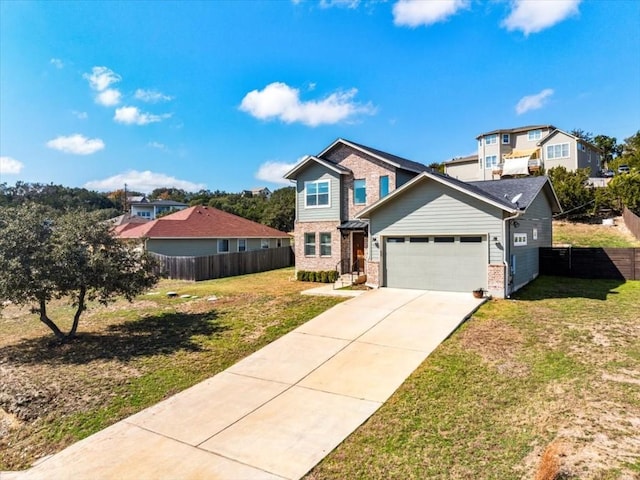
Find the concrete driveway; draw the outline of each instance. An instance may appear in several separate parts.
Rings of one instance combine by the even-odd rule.
[[[469,294],[384,288],[367,292],[334,307],[219,374],[201,383],[85,439],[42,461],[26,472],[8,474],[6,478],[35,479],[297,479],[305,474],[377,410],[440,343],[445,339],[483,302]]]

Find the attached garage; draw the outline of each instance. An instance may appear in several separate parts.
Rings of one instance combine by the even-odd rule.
[[[389,236],[384,238],[382,286],[398,288],[409,288],[446,291],[471,291],[479,287],[487,288],[488,244],[486,235],[416,235],[412,236]]]
[[[551,244],[551,226],[552,214],[560,210],[555,193],[547,177],[535,177],[468,183],[432,172],[425,172],[357,214],[357,218],[369,220],[369,229],[366,262],[367,283],[373,286],[444,291],[469,292],[481,287],[495,297],[505,297],[536,277],[538,273],[537,248]]]

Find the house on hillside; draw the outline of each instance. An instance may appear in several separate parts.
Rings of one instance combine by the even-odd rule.
[[[154,220],[159,216],[166,214],[170,212],[182,210],[188,208],[187,204],[171,200],[156,200],[152,201],[147,199],[146,197],[142,197],[139,201],[134,201],[130,203],[130,211],[131,215],[141,217],[150,220]]]
[[[245,190],[242,192],[243,196],[254,197],[263,197],[267,199],[269,199],[270,198],[272,194],[271,190],[267,187],[258,187],[249,190]]]
[[[193,206],[145,223],[127,228],[117,233],[120,238],[129,239],[140,239],[144,244],[147,251],[169,256],[204,256],[273,248],[286,247],[290,245],[290,238],[289,234],[247,219],[208,206]]]
[[[296,182],[295,250],[297,270],[338,270],[343,273],[353,270],[364,271],[370,286],[470,292],[478,287],[497,297],[505,297],[538,276],[538,247],[551,246],[553,213],[562,211],[550,181],[544,176],[467,183],[433,171],[424,165],[340,138],[318,155],[307,157],[284,176]]]
[[[415,162],[343,139],[338,139],[317,155],[306,157],[283,177],[296,182],[296,212],[294,234],[296,269],[314,271],[337,270],[341,273],[363,271],[368,230],[368,223],[356,218],[357,213],[390,193],[420,173],[430,169],[422,164]]]
[[[490,180],[501,178],[534,174],[542,169],[547,170],[560,165],[571,171],[586,168],[590,169],[589,177],[596,177],[601,165],[601,152],[598,147],[552,125],[534,125],[521,127],[495,130],[481,134],[476,137],[478,144],[478,155],[454,159],[445,163],[445,171],[448,175],[463,181]]]

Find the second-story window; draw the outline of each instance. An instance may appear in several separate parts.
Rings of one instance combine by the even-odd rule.
[[[485,144],[488,145],[496,144],[497,142],[497,134],[493,134],[485,136]]]
[[[535,129],[537,130],[532,130],[528,131],[528,140],[531,141],[540,140],[542,135],[542,131],[539,129]]]
[[[502,144],[510,144],[510,134],[502,134]]]
[[[366,204],[366,181],[363,179],[355,179],[354,182],[354,204]]]
[[[324,207],[329,206],[329,180],[325,180],[321,181],[305,182],[306,200],[306,207]]]
[[[379,198],[382,198],[389,194],[389,176],[380,176],[379,179]]]
[[[547,159],[569,158],[569,144],[567,143],[560,144],[548,145],[546,151],[547,155]]]
[[[497,165],[497,156],[495,155],[485,156],[485,169],[491,169]]]

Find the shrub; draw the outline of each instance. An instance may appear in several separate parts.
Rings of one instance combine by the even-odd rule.
[[[312,271],[298,270],[296,274],[297,281],[304,281],[322,283],[332,283],[336,281],[339,276],[338,272],[334,270],[324,271]]]

